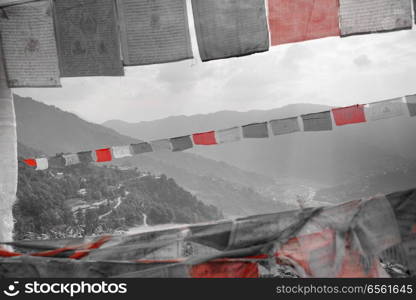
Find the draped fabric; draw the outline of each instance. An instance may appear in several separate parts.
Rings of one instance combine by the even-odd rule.
[[[118,4],[124,65],[143,65],[170,62],[193,58],[190,37],[188,26],[188,18],[185,0],[118,0]]]
[[[331,115],[329,111],[326,112],[314,113],[300,116],[303,118],[304,131],[323,131],[332,130],[332,122]]]
[[[269,0],[269,26],[271,34],[272,45],[297,42],[314,39],[332,36],[340,36],[339,21],[339,0]]]
[[[116,20],[115,5],[113,0],[74,0],[70,1],[64,0],[54,0],[56,31],[59,57],[62,77],[99,76],[120,76],[124,75],[124,71],[121,60],[120,48]]]
[[[200,224],[171,226],[164,229],[131,234],[60,240],[14,241],[5,244],[27,249],[27,254],[5,251],[1,251],[0,267],[1,275],[16,277],[34,276],[51,277],[85,277],[108,276],[145,278],[149,277],[246,278],[257,278],[263,275],[275,276],[273,268],[277,264],[285,264],[294,268],[300,277],[388,277],[381,267],[377,257],[389,249],[401,245],[405,252],[405,267],[413,268],[415,264],[409,260],[415,257],[414,244],[416,232],[412,232],[416,222],[415,213],[416,206],[415,197],[415,189],[383,196],[379,196],[322,207],[294,210]],[[90,272],[92,268],[104,272]],[[47,249],[46,251],[36,252],[40,249]]]
[[[7,17],[0,17],[1,35],[9,87],[55,87],[60,86],[59,75],[60,77],[58,58],[53,23],[52,13],[49,1],[41,1],[12,6],[4,8],[4,13]]]
[[[371,103],[366,110],[366,115],[368,120],[375,121],[379,120],[392,118],[397,117],[404,115],[404,104],[401,98],[392,99],[378,102]]]
[[[216,139],[219,144],[235,142],[240,141],[242,137],[241,136],[241,128],[239,127],[233,127],[228,129],[218,130],[216,132]]]
[[[16,198],[17,184],[17,176],[18,172],[17,165],[17,146],[16,123],[13,99],[12,93],[8,86],[3,61],[4,56],[0,46],[0,147],[1,151],[0,168],[0,240],[12,240],[13,221],[12,208]]]
[[[195,145],[213,145],[217,144],[217,143],[215,135],[215,131],[209,131],[209,132],[193,134],[193,141]]]
[[[416,95],[408,95],[410,96],[406,96],[406,100],[409,113],[411,117],[412,117],[416,116]]]
[[[332,112],[334,117],[335,123],[337,126],[341,126],[349,124],[359,123],[366,122],[365,114],[364,109],[364,105],[356,105],[352,106],[332,109]]]
[[[243,137],[246,138],[266,138],[269,136],[268,133],[268,129],[267,122],[262,122],[264,123],[256,123],[243,126],[242,125]]]
[[[272,130],[273,135],[281,135],[288,134],[300,131],[299,123],[298,121],[298,117],[293,117],[291,118],[272,120],[269,122]]]
[[[192,0],[192,5],[198,45],[201,58],[204,61],[247,55],[268,50],[269,46],[268,30],[264,0],[203,0]]]
[[[340,18],[341,36],[347,36],[357,34],[363,34],[377,32],[381,32],[405,29],[411,29],[412,25],[412,19],[411,2],[407,0],[362,0],[358,1],[354,0],[340,0]]]

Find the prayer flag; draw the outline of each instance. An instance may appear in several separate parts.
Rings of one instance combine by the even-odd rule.
[[[118,0],[118,6],[121,34],[124,65],[142,65],[171,62],[187,59],[193,57],[192,52],[190,38],[186,5],[186,0]]]
[[[100,149],[95,151],[96,158],[96,162],[105,162],[112,161],[112,157],[111,150],[110,148],[106,148],[104,149]]]
[[[123,76],[124,72],[121,60],[120,47],[116,21],[115,2],[112,0],[74,0],[70,1],[64,0],[54,0],[56,32],[61,72],[61,77],[98,76]]]
[[[406,96],[406,100],[409,113],[411,117],[412,117],[416,116],[416,95],[408,95],[410,96]]]
[[[68,166],[78,164],[81,162],[79,157],[78,154],[64,154],[63,157],[65,161],[65,166]]]
[[[34,168],[37,166],[36,159],[25,159],[24,161],[26,164],[27,165],[31,167],[35,167]]]
[[[116,159],[119,158],[127,157],[132,156],[131,149],[129,145],[124,145],[126,146],[115,146],[111,147],[112,156]]]
[[[267,51],[269,47],[269,38],[264,0],[223,0],[219,1],[215,0],[192,0],[192,4],[197,40],[202,61],[206,61],[225,58],[247,55],[259,52]]]
[[[259,278],[260,276],[257,263],[253,262],[239,262],[223,261],[218,262],[209,262],[192,266],[190,270],[190,276],[193,278]]]
[[[48,158],[48,163],[49,167],[60,168],[66,167],[65,166],[65,159],[60,155],[58,156],[56,156]]]
[[[339,4],[338,0],[269,0],[269,26],[271,34],[272,45],[276,45],[302,41],[332,36],[340,36],[339,21]]]
[[[356,105],[352,106],[332,109],[332,111],[336,125],[339,126],[350,124],[366,122],[366,120],[364,110],[364,105]]]
[[[44,170],[48,169],[49,165],[48,164],[48,159],[46,158],[37,158],[36,161],[36,170]]]
[[[152,148],[154,152],[168,151],[172,151],[172,145],[169,139],[161,139],[159,140],[151,141],[150,143]]]
[[[341,36],[347,36],[357,34],[364,34],[376,32],[381,32],[405,29],[411,29],[412,25],[412,19],[411,2],[407,0],[340,0],[340,18]]]
[[[404,104],[401,98],[397,98],[378,102],[371,103],[366,111],[366,115],[368,120],[374,121],[391,118],[398,117],[404,115]]]
[[[241,128],[239,127],[234,127],[226,129],[216,131],[216,139],[219,144],[228,143],[239,141],[241,140]]]
[[[303,120],[304,130],[305,131],[325,131],[332,130],[332,121],[330,113],[330,111],[326,111],[326,112],[315,113],[303,115],[301,116]]]
[[[243,137],[246,138],[266,138],[269,136],[268,133],[268,129],[267,122],[263,122],[265,123],[256,123],[243,126],[242,127],[243,133]]]
[[[145,142],[143,142],[136,144],[132,144],[131,147],[133,154],[136,155],[151,152],[153,151],[152,147],[149,143]]]
[[[300,129],[298,121],[298,117],[293,117],[291,118],[281,119],[271,120],[270,123],[271,128],[273,133],[273,135],[282,135],[296,132],[300,131]]]
[[[171,137],[170,142],[172,146],[172,151],[176,152],[179,151],[185,151],[183,150],[189,149],[193,147],[193,144],[190,136],[189,135],[187,136],[172,138]]]
[[[215,136],[215,131],[210,131],[208,132],[193,134],[193,141],[195,145],[213,145],[217,144],[217,142]]]
[[[59,73],[59,65],[50,2],[48,1],[39,1],[6,7],[0,20],[1,35],[3,51],[9,87],[55,87],[60,86]]]
[[[82,151],[84,152],[79,152],[77,153],[80,163],[87,164],[94,161],[93,155],[92,151]]]

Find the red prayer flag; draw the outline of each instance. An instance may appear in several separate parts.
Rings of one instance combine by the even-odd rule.
[[[29,166],[32,167],[37,167],[37,164],[35,159],[25,159],[24,162],[25,163]]]
[[[333,114],[336,125],[339,126],[350,124],[366,122],[365,114],[364,109],[364,105],[356,105],[352,106],[332,109]]]
[[[96,162],[107,162],[112,160],[112,156],[110,148],[108,148],[104,149],[96,150]]]
[[[259,272],[258,267],[256,263],[248,262],[208,262],[201,264],[192,266],[190,272],[191,278],[259,278]]]
[[[211,131],[209,132],[193,134],[193,140],[195,145],[213,145],[217,144],[216,138],[215,135],[215,131]]]
[[[269,25],[271,33],[271,44],[276,45],[302,41],[332,36],[340,36],[339,21],[339,0],[269,0]]]

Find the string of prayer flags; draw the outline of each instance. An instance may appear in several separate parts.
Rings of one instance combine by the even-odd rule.
[[[120,47],[116,19],[115,4],[113,0],[86,0],[82,1],[78,0],[71,1],[63,0],[54,0],[56,32],[61,72],[61,77],[100,76],[124,76],[124,71],[121,60]]]
[[[354,0],[340,0],[340,18],[341,36],[347,36],[357,34],[364,34],[378,32],[382,32],[406,29],[411,29],[412,25],[412,19],[411,2],[408,0],[362,0],[358,1]]]
[[[2,44],[5,64],[7,72],[8,84],[9,88],[26,87],[56,87],[60,86],[59,71],[59,64],[56,45],[51,9],[49,1],[39,1],[4,8],[4,15],[0,17],[0,23]]]
[[[412,117],[416,116],[416,95],[408,95],[407,97],[406,95],[406,100],[409,113],[411,117]]]
[[[190,38],[186,5],[186,0],[118,0],[118,6],[124,64],[128,66],[137,65],[143,65],[178,61],[191,58],[193,57]]]
[[[271,34],[271,44],[274,45],[289,43],[340,35],[339,22],[339,4],[338,0],[268,0],[269,9],[268,14],[269,22],[269,26]]]
[[[185,136],[173,138],[170,139],[170,142],[172,146],[172,150],[173,152],[182,151],[189,149],[193,147],[193,143],[190,136],[188,135],[189,136]]]
[[[153,150],[153,152],[172,151],[172,145],[169,139],[162,139],[158,140],[152,141],[150,143]]]
[[[65,166],[75,165],[80,163],[81,162],[79,157],[78,154],[64,154],[63,157],[65,161]]]
[[[269,37],[264,0],[224,0],[218,1],[196,0],[192,0],[192,4],[197,40],[202,61],[206,61],[225,58],[242,56],[269,50]]]
[[[193,141],[195,145],[216,145],[217,143],[215,135],[215,131],[208,131],[210,132],[199,133],[193,134]]]
[[[131,145],[125,145],[123,146],[115,146],[111,147],[112,157],[116,158],[115,159],[127,157],[132,156],[132,152],[130,146]]]
[[[264,123],[255,123],[243,126],[242,125],[243,137],[246,138],[265,138],[269,137],[268,130],[267,122],[262,122]]]
[[[332,130],[332,121],[330,111],[325,111],[327,112],[313,113],[300,116],[303,118],[304,131],[327,131]]]
[[[93,154],[93,152],[91,151],[82,151],[77,153],[80,163],[86,164],[90,163],[94,161]]]
[[[366,122],[365,114],[364,109],[364,105],[354,105],[352,106],[332,109],[332,112],[334,117],[335,123],[337,126],[341,126],[349,124],[359,123]]]
[[[95,161],[98,162],[107,162],[112,160],[112,155],[111,150],[110,148],[106,148],[104,149],[100,149],[95,151],[95,155],[96,157]]]
[[[298,117],[290,117],[292,118],[278,119],[269,121],[272,132],[274,136],[288,134],[301,131],[300,130],[300,125],[299,127]]]
[[[233,127],[228,129],[218,130],[216,132],[216,141],[220,144],[236,142],[241,140],[241,128],[239,127]]]
[[[142,143],[132,144],[131,147],[132,153],[135,155],[151,152],[153,151],[152,147],[149,143],[145,142],[140,142]]]
[[[383,119],[387,119],[397,117],[404,115],[404,104],[401,98],[392,99],[378,102],[371,103],[366,110],[367,119],[372,120],[370,121],[375,121]]]

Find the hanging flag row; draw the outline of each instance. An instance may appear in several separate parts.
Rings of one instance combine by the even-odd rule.
[[[124,66],[132,66],[165,63],[193,58],[186,0],[71,0],[43,0],[3,7],[0,14],[0,27],[9,87],[60,87],[60,77],[105,76],[124,76]],[[412,0],[266,0],[267,6],[264,0],[191,0],[196,36],[201,59],[205,61],[242,56],[269,50],[269,46],[334,36],[346,36],[407,29],[412,29]]]
[[[72,154],[67,154],[46,158],[24,159],[25,164],[38,170],[45,170],[51,167],[64,167],[82,163],[107,162],[117,159],[146,153],[168,151],[174,152],[183,151],[198,146],[209,146],[235,142],[245,139],[259,139],[299,132],[309,132],[330,131],[334,126],[341,126],[404,116],[416,117],[416,94],[367,104],[359,104],[346,107],[336,108],[326,111],[287,118],[255,123],[218,130],[210,131],[177,137],[156,140],[128,145],[110,147],[92,151],[85,151]]]

